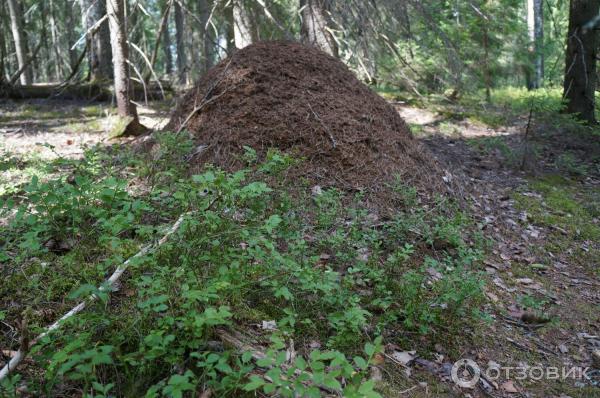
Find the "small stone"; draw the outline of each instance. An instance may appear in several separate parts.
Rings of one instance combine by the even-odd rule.
[[[568,353],[568,347],[564,344],[560,344],[558,347],[559,351],[564,354]]]

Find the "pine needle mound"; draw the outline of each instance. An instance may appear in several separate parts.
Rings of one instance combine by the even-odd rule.
[[[263,156],[269,148],[275,148],[305,159],[298,171],[301,176],[322,185],[335,185],[341,188],[379,190],[397,174],[406,182],[427,191],[439,191],[443,184],[440,171],[434,160],[411,135],[409,128],[393,107],[356,78],[342,62],[314,48],[291,42],[259,42],[238,51],[211,69],[183,98],[166,128],[171,131],[186,130],[192,133],[199,145],[206,145],[207,149],[193,157],[192,163],[210,162],[228,169],[241,165],[240,156],[244,151],[243,146],[250,146]]]

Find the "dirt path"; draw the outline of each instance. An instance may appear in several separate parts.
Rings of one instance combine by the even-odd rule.
[[[486,309],[491,316],[488,326],[472,337],[476,342],[470,351],[463,353],[463,358],[474,360],[482,370],[493,369],[488,373],[499,378],[481,378],[475,389],[462,389],[463,393],[479,396],[574,397],[600,396],[600,282],[598,270],[599,241],[591,239],[600,230],[596,210],[583,213],[587,206],[596,206],[600,188],[600,179],[592,173],[574,180],[566,177],[558,170],[546,177],[546,172],[536,175],[519,170],[533,155],[519,152],[524,144],[525,120],[516,120],[512,126],[493,129],[463,121],[454,122],[450,135],[439,130],[440,118],[427,111],[403,107],[400,111],[409,123],[421,125],[423,140],[436,156],[451,166],[457,177],[463,179],[468,187],[465,191],[473,204],[473,211],[480,217],[482,235],[493,239],[491,254],[485,262],[485,271],[490,282],[486,288],[489,304]],[[533,161],[540,164],[550,164],[548,150]],[[572,377],[554,377],[555,368],[560,373],[568,371]],[[512,155],[525,157],[525,161],[510,162]],[[575,372],[588,368],[589,379]],[[579,230],[582,226],[591,230],[585,233]]]

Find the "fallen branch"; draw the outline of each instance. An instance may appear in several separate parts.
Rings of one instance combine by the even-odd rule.
[[[142,57],[148,66],[150,70],[150,72],[155,79],[159,87],[162,94],[163,99],[165,99],[165,96],[163,88],[159,78],[158,77],[154,70],[151,62],[147,57],[146,55],[139,46],[132,42],[128,41],[127,43],[133,47]]]
[[[40,41],[34,50],[31,56],[14,75],[9,79],[8,84],[11,85],[15,84],[16,82],[19,78],[21,76],[34,60],[42,46],[42,42],[40,39]]]
[[[106,14],[102,17],[96,22],[87,30],[83,33],[79,39],[71,46],[70,50],[74,50],[83,40],[89,36],[93,35],[100,27],[102,23],[108,19],[108,14]]]
[[[176,133],[180,133],[186,126],[187,124],[194,115],[201,110],[207,105],[215,101],[222,96],[228,92],[230,90],[226,90],[221,93],[220,94],[213,97],[206,101],[204,101],[193,109],[180,126],[176,132]]]
[[[226,88],[223,92],[213,97],[213,91],[217,86],[225,77],[233,58],[232,56],[229,61],[221,73],[218,79],[213,83],[204,96],[200,105],[195,105],[193,109],[184,120],[180,125],[176,133],[180,133],[186,126],[187,124],[194,115],[201,110],[207,105],[213,102],[225,94],[233,88],[230,87]],[[232,87],[237,88],[237,85]]]
[[[61,86],[66,86],[72,79],[77,73],[87,51],[89,44],[87,41],[86,44],[79,57],[72,69],[71,73],[69,75],[60,85]]]
[[[53,331],[58,329],[64,321],[70,318],[85,309],[88,303],[92,303],[98,299],[97,294],[93,294],[73,308],[54,323],[46,328],[45,331],[29,342],[26,347],[21,347],[9,362],[0,371],[0,381],[6,378],[22,361],[26,356],[28,351],[40,340],[45,337]],[[133,260],[147,254],[152,250],[160,247],[167,241],[169,237],[179,229],[185,217],[191,213],[188,212],[181,215],[178,219],[156,245],[152,244],[148,244],[118,267],[114,272],[104,283],[99,289],[99,291],[109,291],[112,286],[122,275],[127,269]]]

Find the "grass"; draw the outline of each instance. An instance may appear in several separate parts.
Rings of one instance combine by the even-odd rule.
[[[544,250],[556,253],[564,253],[570,249],[574,249],[571,260],[584,266],[588,267],[600,258],[600,254],[592,243],[600,241],[600,224],[591,221],[600,217],[598,197],[598,190],[593,188],[584,188],[574,181],[560,175],[548,175],[541,178],[532,180],[525,191],[514,195],[518,208],[527,211],[533,223],[555,229]],[[529,189],[541,195],[541,200],[537,197],[525,194]],[[591,243],[588,251],[582,249],[582,244]]]
[[[15,107],[14,109],[6,111],[0,118],[0,122],[6,122],[28,120],[42,120],[63,119],[82,118],[80,117],[94,118],[104,116],[105,109],[111,108],[100,105],[70,106],[66,106],[61,110],[49,110],[47,105],[37,105],[33,103],[25,103]]]
[[[13,154],[0,146],[0,197],[18,193],[27,182],[34,176],[41,178],[47,178],[57,171],[58,167],[58,163],[44,159],[34,152],[24,155]]]

